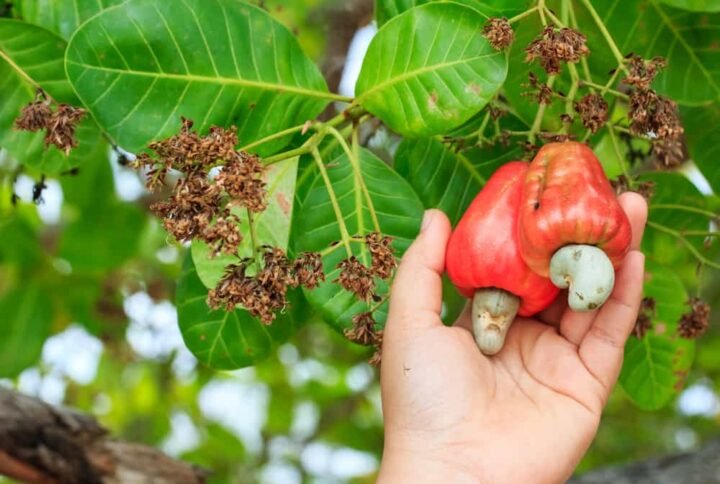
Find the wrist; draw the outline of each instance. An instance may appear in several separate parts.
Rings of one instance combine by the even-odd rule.
[[[424,483],[449,482],[461,484],[468,483],[478,484],[484,481],[470,467],[470,463],[460,464],[454,460],[445,458],[439,453],[423,453],[413,450],[401,448],[386,447],[384,451],[377,482],[381,484],[390,483]]]

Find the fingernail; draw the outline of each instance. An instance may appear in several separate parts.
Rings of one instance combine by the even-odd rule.
[[[421,226],[420,232],[423,232],[431,223],[434,216],[434,212],[430,210],[425,210]]]

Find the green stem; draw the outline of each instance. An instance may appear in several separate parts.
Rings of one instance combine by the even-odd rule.
[[[679,232],[670,228],[652,221],[648,221],[646,225],[659,231],[675,237],[683,243],[687,248],[696,258],[699,262],[710,267],[720,270],[720,264],[717,263],[703,256],[696,247]]]
[[[375,231],[381,233],[380,223],[375,210],[373,202],[361,171],[360,162],[359,124],[352,130],[352,147],[354,163],[354,168],[356,171],[360,184],[362,190],[371,215]]]
[[[528,141],[531,143],[535,143],[537,133],[539,132],[541,127],[544,114],[546,107],[545,103],[540,103],[537,113],[530,131],[528,135]],[[547,85],[548,88],[552,89],[556,78],[555,74],[548,77]]]
[[[273,135],[268,136],[242,147],[240,150],[246,152],[254,148],[262,145],[274,140],[296,133],[301,131],[306,125],[299,125],[273,134]]]
[[[720,237],[720,232],[714,231],[709,231],[687,230],[683,230],[678,232],[684,236],[691,236],[714,237]]]
[[[316,140],[314,135],[310,140],[301,146],[295,149],[280,153],[276,155],[268,157],[263,159],[263,163],[268,166],[286,160],[309,153],[316,144],[313,140]]]
[[[538,4],[537,6],[539,13],[542,25],[545,26],[547,25],[547,21],[545,17],[545,0],[538,0]]]
[[[609,135],[623,172],[623,174],[631,188],[634,184],[634,180],[631,178],[627,164],[625,158],[621,152],[619,142],[615,133],[614,128],[610,123],[607,126],[608,133]]]
[[[370,308],[368,312],[373,313],[376,311],[384,304],[388,301],[389,297],[387,295],[383,297],[377,303]]]
[[[0,48],[0,59],[2,59],[9,64],[12,69],[16,71],[16,72],[36,89],[42,89],[42,87],[31,77],[19,66],[15,63],[13,59]],[[49,100],[54,101],[50,95],[43,90],[46,96]]]
[[[583,85],[584,85],[598,89],[601,91],[601,95],[608,93],[612,94],[617,97],[627,100],[629,99],[629,96],[626,94],[611,88],[610,87],[614,82],[619,71],[619,68],[607,84],[603,85],[588,81],[583,81]]]
[[[624,62],[624,57],[620,51],[611,35],[607,29],[604,23],[593,6],[590,0],[580,0],[581,2],[586,8],[592,17],[598,28],[600,30],[616,60],[618,62],[619,68],[627,72],[627,69]]]
[[[246,210],[248,218],[248,222],[250,235],[253,258],[255,262],[256,266],[260,271],[260,265],[258,255],[259,255],[255,222],[253,214],[251,210],[247,209]]]
[[[353,148],[351,149],[344,137],[334,128],[329,127],[325,130],[337,140],[347,155],[351,164],[353,170],[356,183],[360,188],[360,192],[365,199],[373,221],[376,231],[380,232],[380,225],[374,207],[373,203],[363,177],[359,162],[360,157],[359,148],[359,143],[357,139],[357,126],[352,130],[353,142]],[[364,227],[360,227],[360,233],[364,232]],[[359,200],[357,200],[358,209],[361,205]]]
[[[572,27],[576,30],[578,29],[578,26],[574,8],[572,1],[568,0],[564,0],[564,2],[567,6],[570,19],[570,23]],[[587,59],[587,56],[582,56],[580,60],[583,71],[585,78],[585,80],[590,82],[592,81],[592,77]]]
[[[353,255],[350,245],[350,237],[341,209],[325,166],[316,145],[311,149],[311,153],[325,184],[338,224],[342,242],[346,249],[347,256],[350,257]]]
[[[709,211],[694,207],[676,204],[651,204],[649,207],[650,210],[657,209],[665,209],[683,211],[690,213],[693,213],[705,216],[713,220],[717,220],[720,216],[719,214]]]
[[[566,102],[565,109],[567,116],[573,117],[574,110],[573,106],[573,102],[577,94],[580,82],[579,74],[574,64],[569,63],[568,66],[571,76],[572,82],[570,90],[566,98]],[[563,132],[568,132],[570,128],[571,123],[567,123],[563,128]]]
[[[538,6],[536,6],[529,9],[524,12],[513,17],[508,20],[509,23],[512,24],[534,13],[538,10]]]
[[[546,7],[543,8],[543,9],[546,15],[552,20],[555,25],[559,27],[564,28],[566,27],[566,24],[559,19],[558,17],[553,14],[551,10]]]

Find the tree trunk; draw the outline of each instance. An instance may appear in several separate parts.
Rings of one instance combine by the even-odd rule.
[[[48,484],[53,483],[144,483],[163,484],[167,483],[194,484],[205,482],[206,472],[189,464],[174,460],[157,450],[146,446],[121,441],[110,438],[107,431],[92,417],[69,409],[53,407],[39,400],[0,387],[0,473],[23,482]]]
[[[688,453],[678,454],[655,458],[622,466],[606,468],[590,472],[571,480],[570,484],[680,484],[720,484],[720,439],[708,443],[698,450]]]

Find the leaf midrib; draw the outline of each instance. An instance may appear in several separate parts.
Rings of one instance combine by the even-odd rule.
[[[392,77],[385,81],[377,84],[370,89],[366,91],[356,98],[356,102],[360,102],[375,93],[395,84],[397,84],[408,79],[422,75],[422,74],[451,67],[460,64],[464,64],[481,59],[498,55],[500,53],[494,52],[483,55],[446,62],[425,66],[421,68],[406,72],[396,77]]]
[[[284,92],[316,98],[347,102],[349,99],[344,96],[330,92],[313,90],[299,87],[260,81],[256,81],[245,79],[236,79],[224,77],[219,77],[205,76],[194,74],[184,74],[162,73],[142,71],[131,69],[122,69],[100,66],[96,66],[84,63],[66,59],[66,63],[75,65],[90,70],[115,73],[122,75],[133,75],[142,77],[163,78],[191,82],[210,83],[222,85],[235,85],[243,87],[255,88],[280,92]]]

